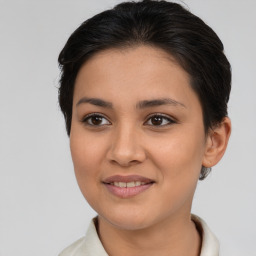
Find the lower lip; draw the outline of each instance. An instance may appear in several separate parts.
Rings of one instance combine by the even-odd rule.
[[[153,184],[154,183],[150,183],[148,184],[132,187],[119,187],[109,184],[104,184],[109,191],[116,196],[122,198],[128,198],[133,197],[141,193],[150,188]]]

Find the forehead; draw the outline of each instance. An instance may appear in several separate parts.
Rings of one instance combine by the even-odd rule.
[[[147,46],[141,46],[137,47],[120,49],[111,49],[100,52],[96,54],[83,65],[78,73],[75,85],[74,102],[78,100],[81,96],[102,98],[111,101],[120,99],[123,102],[129,99],[129,103],[135,101],[154,98],[160,98],[171,97],[178,101],[190,101],[191,97],[197,98],[190,85],[190,78],[188,74],[175,60],[171,55],[160,49]]]

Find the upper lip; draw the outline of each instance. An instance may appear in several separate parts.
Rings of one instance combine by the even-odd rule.
[[[124,182],[126,183],[134,181],[138,181],[146,183],[150,183],[154,182],[153,180],[142,176],[136,175],[130,175],[126,176],[120,175],[116,175],[108,177],[102,181],[104,182],[102,183],[110,184],[116,182]]]

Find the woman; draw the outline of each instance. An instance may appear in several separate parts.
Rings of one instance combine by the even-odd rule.
[[[58,57],[62,73],[60,82],[59,101],[66,123],[67,132],[70,137],[70,147],[78,184],[85,198],[98,215],[91,223],[86,235],[63,251],[60,256],[97,255],[169,255],[214,256],[219,254],[218,241],[203,220],[191,213],[191,206],[198,179],[205,179],[211,167],[218,163],[226,149],[231,129],[230,120],[227,116],[227,106],[231,85],[230,65],[223,52],[223,45],[213,30],[200,19],[179,5],[162,1],[151,1],[146,0],[139,2],[128,2],[120,4],[111,10],[101,13],[86,21],[72,34]]]

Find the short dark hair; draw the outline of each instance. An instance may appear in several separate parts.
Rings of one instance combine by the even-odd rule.
[[[161,49],[172,55],[185,71],[189,74],[191,86],[198,96],[202,107],[205,132],[207,133],[209,129],[220,123],[227,114],[227,105],[231,88],[231,67],[224,53],[224,48],[222,42],[213,30],[198,17],[194,15],[179,4],[165,1],[149,0],[144,0],[137,2],[131,1],[122,3],[109,10],[100,13],[82,23],[71,35],[61,52],[58,59],[61,71],[60,85],[59,90],[59,103],[65,118],[67,133],[70,134],[71,127],[73,96],[75,80],[82,65],[91,57],[101,51],[113,48],[124,48],[142,45],[146,45],[156,47]],[[203,167],[200,179],[205,178],[207,171]]]

